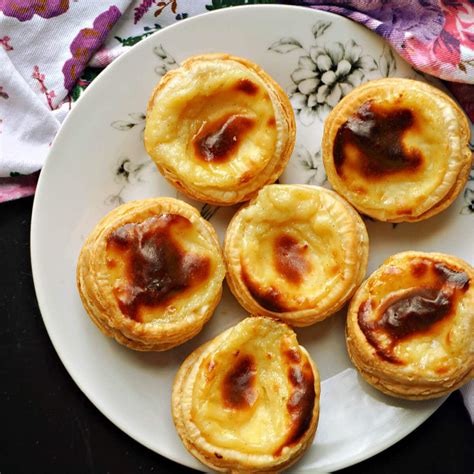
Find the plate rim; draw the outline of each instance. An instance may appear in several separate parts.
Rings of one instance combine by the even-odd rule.
[[[151,451],[180,465],[192,469],[196,468],[185,463],[172,454],[159,451],[137,433],[131,434],[127,427],[117,419],[113,413],[108,411],[106,403],[96,399],[84,385],[78,381],[75,372],[71,370],[69,364],[59,348],[59,340],[55,334],[49,322],[45,292],[40,282],[39,244],[36,236],[40,229],[39,216],[41,209],[39,203],[43,194],[47,193],[46,181],[49,169],[53,167],[55,150],[67,124],[80,112],[83,107],[77,105],[84,101],[79,101],[67,115],[54,138],[40,173],[37,185],[32,208],[30,234],[30,257],[35,294],[41,317],[50,341],[60,361],[75,384],[100,413],[125,434]],[[236,10],[265,10],[310,11],[317,16],[330,18],[345,23],[352,28],[361,28],[371,33],[382,42],[392,47],[386,40],[363,26],[343,16],[305,6],[274,4],[256,4],[254,5],[241,5],[202,13],[167,26],[147,37],[123,53],[101,72],[100,76],[85,90],[81,96],[87,96],[97,87],[98,81],[106,81],[109,75],[113,75],[117,65],[138,48],[145,48],[148,43],[152,44],[161,33],[176,28],[182,28],[182,25],[201,21],[203,17],[214,16],[232,16]],[[415,430],[431,416],[445,401],[447,397],[441,399],[439,404],[418,419],[412,424],[406,425],[386,441],[374,444],[363,452],[353,456],[349,462],[334,462],[327,467],[331,472],[354,465],[372,457],[389,448]],[[316,469],[308,469],[303,472],[323,472]]]

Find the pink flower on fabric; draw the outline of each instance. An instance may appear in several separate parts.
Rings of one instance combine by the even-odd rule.
[[[0,10],[7,16],[17,18],[20,22],[31,20],[34,15],[36,14],[44,18],[50,18],[58,16],[66,12],[69,8],[69,0],[0,0]]]
[[[36,64],[33,69],[32,77],[39,83],[40,87],[40,91],[44,94],[47,101],[48,105],[51,110],[56,110],[54,109],[58,108],[53,105],[53,100],[56,96],[56,95],[54,90],[49,91],[45,83],[45,79],[46,79],[45,75],[40,72],[39,68]]]
[[[409,38],[405,43],[406,52],[409,59],[413,61],[418,68],[422,69],[427,68],[430,73],[438,75],[442,78],[451,78],[458,74],[457,69],[462,67],[461,62],[461,46],[471,50],[474,56],[474,6],[470,5],[466,2],[452,2],[449,0],[442,0],[441,5],[444,18],[443,28],[439,34],[433,41],[425,42],[416,37]]]
[[[15,173],[12,173],[13,178],[0,178],[0,203],[33,195],[35,191],[39,173],[35,173],[27,176],[19,176]]]
[[[4,91],[2,86],[0,86],[0,97],[4,99],[8,99],[9,97],[9,95]]]
[[[11,51],[14,49],[9,43],[11,39],[9,36],[5,36],[2,38],[0,38],[0,44],[4,49],[6,52]]]
[[[111,6],[108,10],[102,13],[94,20],[92,28],[85,28],[79,31],[79,32],[70,45],[70,50],[72,54],[72,58],[66,61],[62,69],[64,77],[64,86],[67,90],[71,90],[91,57],[104,41],[108,33],[121,15],[120,10],[115,6]]]
[[[454,6],[448,1],[443,1],[442,6],[445,18],[444,33],[450,39],[453,46],[457,44],[457,54],[455,55],[460,57],[459,47],[462,45],[474,51],[474,4],[470,5],[466,3],[459,5],[458,3]]]

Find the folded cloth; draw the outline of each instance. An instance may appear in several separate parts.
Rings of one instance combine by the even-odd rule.
[[[450,81],[474,84],[474,2],[467,0],[462,1],[442,0],[400,0],[396,1],[378,0],[338,0],[334,1],[306,0],[305,5],[345,16],[369,28],[389,41],[399,54],[418,70],[445,80]],[[474,98],[470,97],[472,103]]]
[[[129,5],[132,0],[90,0],[83,2],[64,0],[0,0],[0,177],[16,177],[10,182],[4,179],[0,180],[0,201],[17,198],[34,192],[31,178],[20,178],[21,175],[28,175],[39,170],[44,162],[50,145],[63,119],[70,107],[68,95],[92,56],[103,43],[109,31]]]

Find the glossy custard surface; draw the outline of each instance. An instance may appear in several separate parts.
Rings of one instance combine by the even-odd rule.
[[[197,62],[180,70],[178,74],[171,78],[155,98],[152,108],[148,111],[145,138],[147,150],[160,164],[191,183],[197,190],[201,187],[225,190],[231,187],[235,191],[246,186],[248,182],[265,169],[281,144],[277,144],[277,126],[272,100],[261,78],[252,70],[235,61],[217,59]]]
[[[193,393],[192,418],[204,438],[214,446],[233,449],[250,454],[267,454],[279,455],[285,446],[294,446],[310,428],[316,401],[315,378],[310,363],[298,345],[295,334],[286,326],[270,320],[255,324],[254,318],[249,318],[233,329],[214,351],[201,361]]]
[[[404,366],[417,362],[418,357],[422,365],[430,366],[439,373],[448,370],[449,359],[458,341],[464,339],[467,328],[456,325],[465,311],[472,311],[462,299],[472,284],[471,279],[465,271],[447,263],[427,258],[417,258],[410,261],[407,266],[388,265],[378,279],[368,280],[368,296],[359,305],[357,315],[358,325],[369,343],[383,360],[397,365]]]
[[[328,296],[335,289],[343,289],[359,271],[358,262],[354,261],[359,230],[344,204],[330,197],[320,195],[310,188],[289,189],[284,186],[272,186],[261,191],[256,202],[241,212],[240,262],[241,280],[254,299],[265,309],[278,313],[313,308],[324,295]]]
[[[173,318],[173,314],[197,298],[195,292],[209,282],[211,274],[216,265],[210,245],[197,231],[189,220],[183,216],[172,214],[164,214],[148,218],[142,222],[124,224],[112,232],[107,238],[107,266],[115,297],[120,309],[125,316],[139,322],[149,322],[156,318],[164,319]]]
[[[459,189],[455,186],[459,179],[465,179],[468,156],[465,120],[455,104],[438,90],[416,81],[388,79],[368,82],[341,101],[327,120],[326,137],[323,141],[324,159],[330,181],[334,188],[361,212],[381,220],[396,222],[416,220]]]

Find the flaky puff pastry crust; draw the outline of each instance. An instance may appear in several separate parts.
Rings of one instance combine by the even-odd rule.
[[[443,92],[433,86],[414,80],[398,78],[387,78],[369,82],[355,89],[337,104],[325,121],[322,147],[324,164],[329,181],[335,190],[343,196],[360,212],[379,220],[391,222],[412,222],[426,219],[446,209],[456,198],[467,181],[472,163],[472,154],[468,146],[470,133],[467,118],[457,104]]]
[[[146,150],[164,177],[180,191],[195,199],[217,205],[229,205],[248,200],[263,186],[276,180],[282,172],[291,155],[294,146],[296,129],[294,114],[287,95],[275,81],[257,65],[245,59],[225,54],[207,54],[191,57],[182,63],[180,67],[165,74],[153,92],[148,104],[144,141]]]
[[[350,357],[364,379],[376,388],[389,395],[410,399],[425,399],[443,396],[455,390],[474,376],[474,269],[462,259],[439,253],[427,253],[410,251],[397,254],[391,257],[362,284],[350,304],[346,328],[347,346]]]
[[[244,308],[252,314],[264,315],[278,318],[294,326],[306,326],[321,320],[336,312],[347,302],[365,276],[368,257],[368,237],[365,225],[359,215],[347,202],[334,192],[321,187],[304,185],[269,185],[262,189],[256,197],[236,213],[228,226],[224,246],[224,256],[227,269],[227,281],[232,292]]]
[[[266,317],[250,317],[224,332],[192,353],[184,362],[176,375],[172,395],[172,414],[178,433],[187,449],[200,461],[215,470],[225,472],[278,472],[296,462],[311,444],[316,430],[319,414],[320,381],[317,369],[306,350],[298,344],[295,333],[285,324]]]
[[[170,198],[155,198],[129,202],[116,208],[100,221],[86,240],[79,255],[77,266],[77,286],[84,306],[91,319],[103,333],[132,349],[140,351],[160,351],[169,349],[185,342],[200,332],[203,326],[211,316],[221,297],[225,268],[216,232],[210,224],[201,217],[196,209],[181,201]]]

